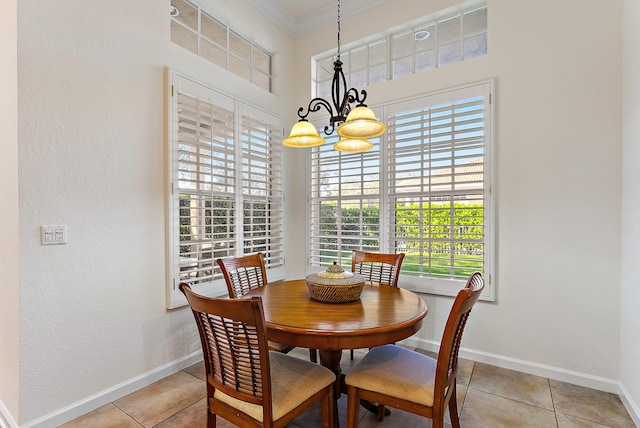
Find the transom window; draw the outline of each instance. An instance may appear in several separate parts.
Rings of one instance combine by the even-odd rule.
[[[357,45],[349,49],[342,49],[341,59],[347,84],[352,87],[362,87],[416,73],[487,54],[487,6],[484,2],[457,8],[445,10],[425,18],[419,23],[408,28],[382,36],[371,42]],[[333,63],[335,59],[333,53],[317,59],[315,72],[316,96],[325,97],[331,95],[331,82],[333,75]]]
[[[241,77],[268,91],[271,91],[271,54],[245,38],[215,18],[199,6],[187,0],[170,0],[173,12],[171,18],[171,41],[176,44]]]

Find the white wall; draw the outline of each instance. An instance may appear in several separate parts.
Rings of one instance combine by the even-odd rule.
[[[290,88],[283,83],[291,78],[292,39],[253,13],[245,0],[230,2],[222,21],[277,54],[274,67],[276,96],[259,89],[170,43],[168,1],[67,1],[45,2],[25,0],[18,3],[18,134],[19,164],[9,165],[19,169],[20,197],[20,404],[16,413],[15,382],[0,390],[9,397],[9,409],[18,423],[34,425],[48,418],[47,426],[60,421],[49,415],[113,387],[120,388],[137,377],[147,375],[201,350],[191,313],[186,308],[168,312],[165,300],[165,146],[166,130],[165,69],[166,65],[275,113],[290,111]],[[69,235],[68,245],[40,246],[39,227],[43,224],[67,224]]]
[[[489,0],[489,55],[368,88],[370,105],[488,78],[496,78],[496,135],[497,281],[497,302],[482,302],[475,308],[463,344],[473,357],[498,364],[582,382],[605,389],[616,390],[619,377],[620,238],[621,86],[622,1],[592,1],[587,9],[581,0],[524,2]],[[367,11],[356,19],[343,20],[341,37],[343,45],[458,3],[454,0],[434,2],[395,0]],[[335,48],[335,28],[330,27],[296,40],[296,75],[310,76],[309,57]],[[438,342],[452,300],[425,294],[430,309],[418,345]],[[300,106],[309,100],[308,80],[296,82],[296,93]]]
[[[2,132],[0,147],[0,199],[2,201],[0,213],[0,271],[2,280],[0,306],[0,426],[15,422],[3,417],[3,413],[17,415],[18,408],[19,326],[19,259],[17,250],[19,238],[18,195],[18,99],[17,84],[18,80],[16,59],[17,55],[17,0],[12,0],[3,3],[3,12],[0,16],[0,95],[0,128]]]
[[[636,424],[640,426],[640,372],[639,362],[640,358],[640,342],[637,335],[640,330],[640,265],[640,223],[639,219],[640,205],[640,118],[640,56],[637,49],[640,43],[640,30],[637,25],[640,15],[640,4],[634,0],[624,0],[624,39],[623,84],[624,90],[623,103],[622,186],[622,264],[621,287],[621,324],[620,328],[621,344],[620,376],[622,387],[629,396],[628,406],[635,406]]]

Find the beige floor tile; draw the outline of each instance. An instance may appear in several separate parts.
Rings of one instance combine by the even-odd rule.
[[[206,387],[204,382],[184,372],[180,371],[156,382],[140,390],[126,396],[113,403],[145,427],[150,428],[160,423],[206,396]]]
[[[475,363],[469,386],[473,388],[525,403],[551,410],[555,409],[554,408],[548,379],[541,377],[528,374],[481,363]]]
[[[60,428],[84,428],[89,427],[112,428],[141,428],[141,425],[118,408],[110,403],[76,419],[60,426]]]
[[[467,392],[460,420],[461,427],[470,428],[483,428],[487,427],[496,428],[557,428],[555,415],[553,411],[509,399],[473,388],[473,378],[472,383]]]
[[[380,423],[377,419],[377,416],[371,413],[367,412],[363,415],[363,411],[359,412],[362,416],[358,424],[358,428],[412,428],[417,427],[432,428],[432,421],[427,418],[402,411],[401,410],[393,409],[391,415],[386,416]],[[445,422],[445,427],[450,428],[451,427],[449,423]]]
[[[635,428],[635,425],[618,396],[614,394],[595,390],[559,381],[550,380],[551,389],[556,411],[560,413],[611,427],[624,427]]]
[[[459,358],[458,361],[458,367],[457,384],[467,386],[469,385],[472,374],[475,367],[475,361]]]
[[[317,402],[309,409],[300,415],[287,425],[287,428],[311,428],[322,427],[322,419],[320,406]],[[338,415],[340,427],[346,427],[347,396],[343,394],[338,402]]]
[[[206,397],[188,407],[167,419],[163,422],[155,426],[155,428],[182,428],[186,427],[195,428],[201,427],[206,428],[207,424],[207,400]],[[228,423],[225,425],[222,419],[218,418],[217,428],[226,427],[232,427],[235,425]]]
[[[571,416],[558,413],[557,412],[556,417],[558,424],[558,428],[609,428],[605,425],[602,425],[597,423],[588,421]]]
[[[182,370],[185,372],[203,381],[204,382],[206,382],[206,373],[204,363],[204,361],[201,361],[201,362],[194,364],[191,366],[184,369]]]

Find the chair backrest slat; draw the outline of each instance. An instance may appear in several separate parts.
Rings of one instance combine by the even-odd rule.
[[[265,263],[263,254],[259,252],[254,254],[234,258],[218,259],[217,262],[223,273],[230,297],[235,298],[242,296],[254,289],[266,285],[267,281]]]
[[[404,253],[390,254],[373,253],[354,250],[352,252],[352,272],[363,275],[368,280],[375,284],[392,286],[397,287],[401,266],[405,255]]]

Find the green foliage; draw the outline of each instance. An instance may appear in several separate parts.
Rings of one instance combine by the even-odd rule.
[[[407,253],[403,267],[403,272],[421,272],[436,276],[463,277],[475,270],[482,270],[484,247],[484,208],[482,204],[470,204],[462,202],[442,202],[435,204],[397,204],[395,211],[395,250]],[[380,235],[379,222],[379,206],[375,205],[366,206],[361,209],[348,207],[340,209],[336,204],[321,204],[319,232],[323,258],[329,261],[340,256],[339,252],[353,249],[376,250],[379,246]]]

